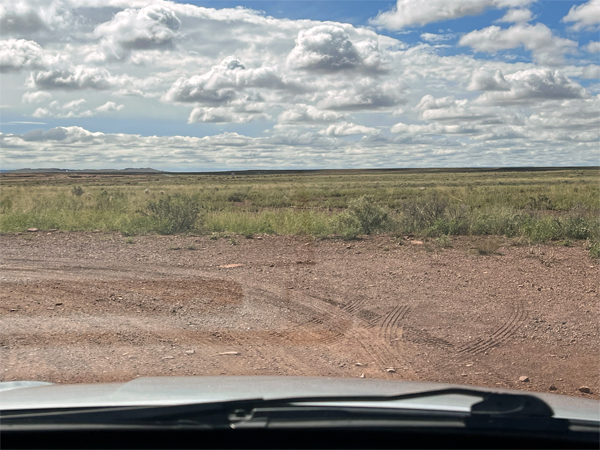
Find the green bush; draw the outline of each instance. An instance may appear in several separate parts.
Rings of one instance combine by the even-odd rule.
[[[356,199],[350,201],[347,210],[340,218],[340,222],[346,229],[344,233],[350,235],[366,234],[368,235],[388,230],[392,222],[389,210],[376,204],[373,196],[368,195],[364,195]]]
[[[82,187],[80,186],[73,186],[71,190],[72,194],[76,196],[82,196],[84,193],[84,191]]]
[[[153,223],[153,230],[161,234],[171,234],[189,232],[197,226],[197,222],[199,218],[199,211],[198,202],[188,195],[174,195],[161,198],[157,201],[148,203],[147,208],[147,212]]]
[[[532,209],[537,210],[550,210],[554,209],[552,202],[547,196],[542,194],[538,194],[537,197],[530,197],[527,206]]]

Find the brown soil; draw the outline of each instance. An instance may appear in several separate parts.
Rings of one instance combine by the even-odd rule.
[[[349,242],[337,240],[314,241],[307,237],[263,236],[253,239],[242,238],[212,240],[207,237],[175,236],[136,236],[131,244],[119,234],[39,232],[0,236],[2,250],[1,279],[0,380],[40,380],[65,383],[121,381],[143,376],[180,375],[292,375],[381,378],[444,382],[539,391],[598,398],[600,347],[598,316],[599,268],[582,246],[512,246],[505,241],[453,237],[451,249],[441,249],[433,242],[421,244],[381,237]],[[579,393],[580,386],[588,386],[593,394]],[[485,256],[478,250],[493,251],[500,244],[495,254]],[[528,376],[530,382],[519,382],[519,376]]]

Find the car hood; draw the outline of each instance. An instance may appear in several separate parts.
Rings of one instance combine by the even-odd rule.
[[[152,405],[170,405],[263,398],[268,399],[291,397],[326,396],[394,395],[449,388],[466,388],[503,393],[526,393],[521,391],[435,383],[387,380],[311,377],[245,376],[220,376],[216,377],[156,377],[140,378],[124,383],[60,384],[31,381],[0,382],[0,404],[3,410],[89,407]],[[576,419],[600,421],[600,401],[560,395],[525,392],[543,400],[551,406],[558,418]],[[455,395],[415,399],[392,403],[372,403],[378,407],[399,407],[469,412],[471,404],[478,402],[480,398]]]

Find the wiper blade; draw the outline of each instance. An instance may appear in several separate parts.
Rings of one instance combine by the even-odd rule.
[[[456,388],[434,390],[388,396],[319,396],[267,399],[263,398],[177,405],[80,408],[69,410],[30,412],[6,411],[2,412],[2,424],[36,422],[73,423],[153,423],[206,424],[212,426],[228,426],[233,422],[251,419],[254,410],[269,408],[273,415],[279,407],[289,411],[290,407],[318,403],[384,403],[449,395],[478,397],[483,400],[472,405],[470,412],[467,416],[475,419],[480,418],[487,420],[491,418],[524,419],[551,419],[554,413],[550,406],[542,400],[534,396],[525,394],[499,393],[472,389]]]

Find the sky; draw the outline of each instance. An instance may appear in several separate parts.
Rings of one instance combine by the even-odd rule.
[[[600,165],[600,0],[578,1],[491,0],[304,1],[245,1],[219,0],[186,2],[131,0],[0,0],[0,169],[36,168],[91,169],[146,167],[175,171],[270,169],[550,166]]]

